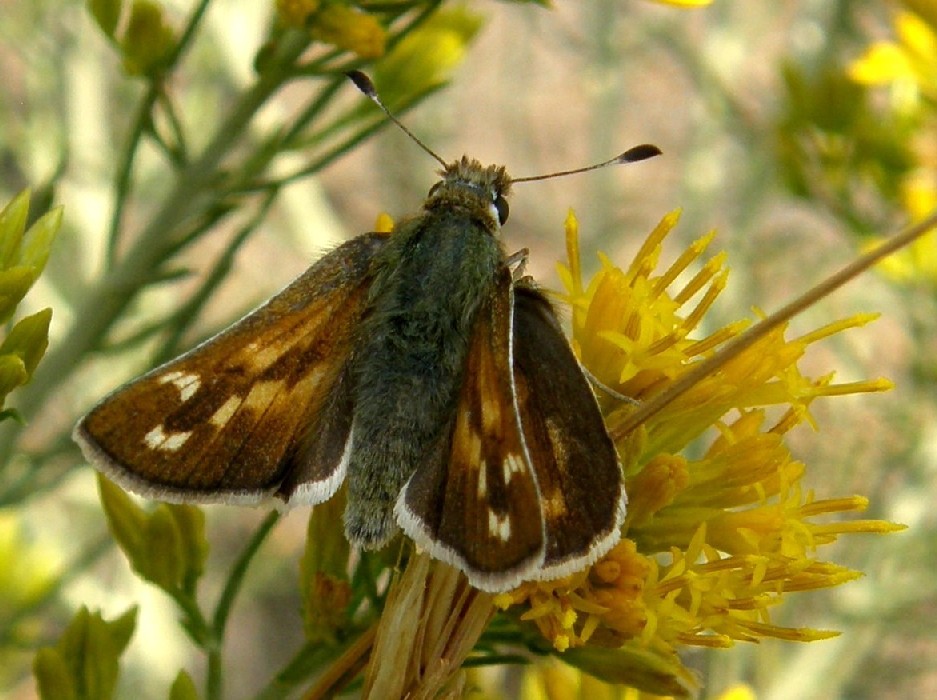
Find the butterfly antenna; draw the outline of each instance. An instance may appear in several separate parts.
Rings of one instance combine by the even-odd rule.
[[[364,73],[357,70],[346,72],[346,75],[362,93],[378,106],[391,121],[405,133],[421,148],[440,163],[445,169],[447,163],[416,136],[385,106],[381,100],[371,79]]]
[[[662,151],[656,146],[651,144],[642,144],[631,148],[617,156],[604,162],[576,169],[556,172],[542,175],[511,179],[512,184],[550,179],[569,175],[582,173],[610,166],[641,161],[660,155]]]
[[[614,440],[620,439],[666,407],[701,381],[711,375],[769,333],[799,313],[839,288],[886,257],[906,246],[933,229],[937,228],[937,211],[926,219],[886,239],[877,247],[859,257],[823,281],[734,339],[717,352],[680,377],[663,392],[645,401],[609,431]]]

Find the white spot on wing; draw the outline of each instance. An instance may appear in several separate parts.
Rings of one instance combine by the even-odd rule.
[[[180,391],[180,398],[182,402],[188,401],[197,392],[201,385],[200,377],[196,374],[189,374],[178,371],[174,371],[161,376],[157,381],[162,384],[171,383]]]
[[[510,538],[511,532],[511,523],[509,515],[500,516],[493,511],[489,510],[489,519],[488,523],[489,529],[489,534],[493,537],[505,542]]]
[[[151,449],[165,451],[175,451],[182,447],[192,434],[192,431],[187,431],[171,433],[165,433],[162,425],[158,425],[146,434],[143,439],[145,444]]]
[[[503,476],[505,484],[509,484],[514,474],[522,473],[525,469],[525,465],[524,461],[520,455],[511,452],[505,459],[503,463]]]
[[[186,432],[179,432],[171,434],[167,437],[160,449],[171,451],[175,451],[182,447],[192,434],[192,431]]]

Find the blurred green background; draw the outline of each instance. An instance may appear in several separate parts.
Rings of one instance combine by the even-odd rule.
[[[691,11],[652,2],[563,2],[548,10],[531,3],[477,2],[453,7],[477,16],[481,28],[449,75],[450,82],[403,116],[409,127],[446,160],[465,154],[505,166],[516,177],[567,169],[606,159],[636,143],[655,142],[665,156],[645,163],[516,187],[505,233],[510,249],[530,247],[530,272],[544,284],[556,288],[555,262],[563,257],[563,218],[572,206],[580,219],[585,264],[595,269],[598,250],[623,264],[666,211],[684,209],[670,254],[715,227],[734,274],[710,322],[713,327],[761,308],[769,312],[849,260],[875,236],[893,232],[937,199],[937,14],[933,2],[719,0]],[[219,203],[218,216],[128,308],[110,337],[126,344],[108,356],[76,357],[67,373],[47,375],[45,391],[11,395],[8,405],[23,407],[26,427],[7,420],[0,432],[0,697],[35,697],[30,668],[35,647],[55,641],[80,604],[113,617],[139,602],[138,628],[125,658],[117,697],[162,698],[180,666],[199,672],[167,597],[136,579],[106,533],[92,472],[67,437],[78,414],[114,387],[148,367],[155,355],[189,347],[281,288],[333,244],[372,228],[379,212],[398,217],[416,210],[435,178],[436,164],[395,129],[386,129],[311,176],[282,187],[259,226],[239,246],[203,309],[182,319],[171,315],[193,295],[261,205],[262,192],[248,189]],[[859,311],[882,311],[881,320],[816,347],[803,363],[815,375],[835,369],[840,382],[885,375],[897,384],[894,392],[814,403],[818,433],[801,427],[792,442],[819,497],[860,492],[871,497],[869,516],[908,524],[898,536],[847,538],[829,558],[867,573],[865,578],[835,590],[803,596],[775,613],[777,623],[842,630],[838,639],[799,646],[774,640],[717,652],[694,652],[688,660],[704,677],[703,697],[716,697],[736,680],[750,683],[758,698],[907,698],[937,694],[935,479],[936,282],[933,238],[890,275],[873,272],[793,321],[792,335]],[[79,1],[0,2],[0,201],[32,187],[34,215],[51,205],[65,205],[64,224],[45,272],[20,308],[22,313],[53,307],[49,352],[66,356],[75,311],[105,269],[116,172],[148,83],[123,71],[121,57]],[[166,90],[188,131],[184,152],[199,153],[254,76],[254,61],[270,27],[274,3],[216,0]],[[293,513],[280,523],[246,581],[225,658],[229,698],[249,698],[302,640],[296,587],[307,513]],[[143,147],[132,174],[136,195],[124,212],[116,256],[128,249],[172,184],[167,152]],[[211,506],[207,511],[212,552],[203,593],[217,595],[223,572],[264,515],[261,511]],[[313,77],[292,81],[249,123],[250,138],[262,139],[301,110],[322,82]],[[906,51],[910,69],[876,85],[859,82],[854,65],[877,40]],[[270,176],[298,171],[327,151],[324,139],[299,139],[270,165]],[[376,111],[348,84],[339,85],[331,111],[377,122]],[[911,10],[932,35],[902,44],[900,13]],[[196,3],[163,2],[167,25],[178,30]],[[157,132],[174,133],[164,118]]]

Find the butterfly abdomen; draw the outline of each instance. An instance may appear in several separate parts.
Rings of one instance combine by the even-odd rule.
[[[398,493],[450,423],[464,369],[469,337],[480,303],[493,287],[496,272],[504,262],[500,243],[482,226],[474,223],[461,212],[425,213],[395,231],[378,264],[377,278],[371,292],[371,305],[362,324],[352,363],[355,386],[355,406],[348,471],[349,496],[346,511],[346,531],[352,541],[371,546],[378,546],[394,535],[393,505]]]

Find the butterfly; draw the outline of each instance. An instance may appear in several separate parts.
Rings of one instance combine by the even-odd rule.
[[[381,548],[401,530],[423,550],[463,571],[472,585],[486,591],[508,591],[526,580],[556,578],[587,567],[618,543],[627,500],[616,448],[606,429],[591,384],[572,351],[550,302],[522,269],[527,254],[508,254],[499,234],[508,216],[507,195],[514,181],[500,166],[486,166],[465,157],[447,164],[412,137],[444,165],[420,212],[398,224],[392,234],[367,233],[335,248],[272,299],[218,335],[111,393],[78,422],[73,435],[89,462],[122,487],[141,495],[171,502],[260,504],[273,496],[289,506],[320,504],[346,485],[345,533],[352,543],[365,548]],[[641,160],[661,153],[656,147],[643,144],[599,166]],[[384,110],[370,81],[357,71],[348,77]]]

